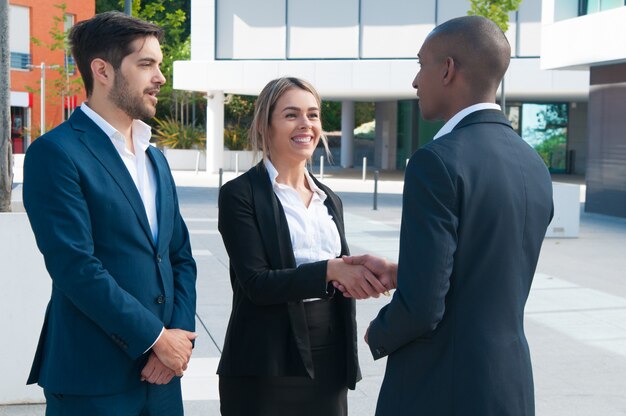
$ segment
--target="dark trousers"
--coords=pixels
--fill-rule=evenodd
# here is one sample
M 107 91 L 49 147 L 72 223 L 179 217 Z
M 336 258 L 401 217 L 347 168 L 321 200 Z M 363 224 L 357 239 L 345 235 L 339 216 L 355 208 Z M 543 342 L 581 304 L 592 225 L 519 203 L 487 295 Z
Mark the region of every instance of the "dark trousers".
M 303 377 L 276 377 L 220 376 L 219 382 L 221 414 L 225 416 L 347 416 L 346 356 L 345 333 L 334 299 L 310 302 L 304 302 L 315 374 L 315 378 Z
M 140 387 L 130 391 L 112 395 L 96 396 L 90 396 L 57 394 L 44 389 L 44 394 L 46 398 L 46 416 L 180 416 L 184 415 L 180 379 L 176 376 L 168 385 L 155 385 L 143 382 Z

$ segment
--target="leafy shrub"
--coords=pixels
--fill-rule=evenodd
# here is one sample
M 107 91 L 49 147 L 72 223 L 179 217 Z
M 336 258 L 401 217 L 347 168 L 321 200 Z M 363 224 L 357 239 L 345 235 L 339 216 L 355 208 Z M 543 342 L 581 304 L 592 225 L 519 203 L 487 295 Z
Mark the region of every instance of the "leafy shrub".
M 197 126 L 189 124 L 185 125 L 169 116 L 164 119 L 154 118 L 156 125 L 153 135 L 153 137 L 158 145 L 174 149 L 186 149 L 203 148 L 206 138 L 203 130 Z

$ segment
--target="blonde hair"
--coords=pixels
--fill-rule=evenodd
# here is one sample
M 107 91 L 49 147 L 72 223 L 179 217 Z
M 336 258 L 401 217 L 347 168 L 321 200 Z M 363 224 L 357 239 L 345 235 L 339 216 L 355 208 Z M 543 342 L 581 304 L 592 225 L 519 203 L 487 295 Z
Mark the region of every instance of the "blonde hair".
M 269 154 L 270 127 L 271 117 L 277 102 L 288 90 L 296 88 L 309 92 L 313 95 L 321 112 L 321 99 L 317 91 L 311 84 L 304 80 L 293 77 L 282 77 L 271 81 L 263 88 L 255 103 L 255 110 L 251 126 L 248 133 L 249 141 L 254 151 L 254 158 L 258 158 L 258 152 L 260 151 L 264 160 L 268 158 Z M 330 154 L 327 139 L 322 131 L 320 137 L 328 157 Z

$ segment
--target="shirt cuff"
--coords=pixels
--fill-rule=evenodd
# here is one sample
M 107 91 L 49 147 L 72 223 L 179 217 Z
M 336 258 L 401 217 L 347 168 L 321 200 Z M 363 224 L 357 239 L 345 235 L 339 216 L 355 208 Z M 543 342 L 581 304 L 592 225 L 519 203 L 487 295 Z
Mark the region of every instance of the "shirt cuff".
M 165 330 L 165 328 L 164 326 L 158 336 L 148 349 L 145 352 L 144 350 L 144 354 L 151 350 L 153 346 L 157 343 L 160 338 Z

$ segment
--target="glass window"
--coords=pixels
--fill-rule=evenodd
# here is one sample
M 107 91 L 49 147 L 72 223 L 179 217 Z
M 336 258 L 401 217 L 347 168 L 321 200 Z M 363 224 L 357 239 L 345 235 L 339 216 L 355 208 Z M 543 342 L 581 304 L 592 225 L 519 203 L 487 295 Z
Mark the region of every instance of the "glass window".
M 567 171 L 567 151 L 568 129 L 568 107 L 567 103 L 552 103 L 542 104 L 526 103 L 522 105 L 521 129 L 522 133 L 522 138 L 527 142 L 539 153 L 551 172 L 558 173 L 562 173 Z

